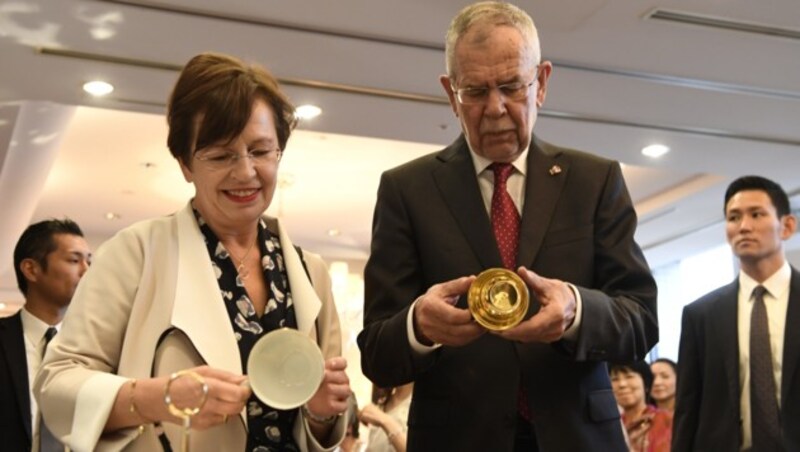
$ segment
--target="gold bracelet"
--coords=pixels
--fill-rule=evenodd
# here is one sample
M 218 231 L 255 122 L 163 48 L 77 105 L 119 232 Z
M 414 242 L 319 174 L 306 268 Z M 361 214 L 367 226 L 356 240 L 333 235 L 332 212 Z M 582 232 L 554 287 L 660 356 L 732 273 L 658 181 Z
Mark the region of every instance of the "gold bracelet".
M 136 387 L 137 383 L 137 379 L 133 378 L 135 379 L 130 380 L 131 382 L 130 397 L 129 412 L 135 415 L 146 422 L 146 418 L 141 414 L 136 406 L 134 398 L 134 394 Z M 138 427 L 138 434 L 142 435 L 144 428 L 144 424 L 140 424 Z
M 164 401 L 167 406 L 168 410 L 172 415 L 185 421 L 198 413 L 203 407 L 207 400 L 209 388 L 203 377 L 199 374 L 190 370 L 183 370 L 171 374 L 164 388 Z M 173 382 L 183 377 L 189 377 L 200 385 L 201 393 L 199 402 L 193 407 L 178 408 L 173 402 L 170 392 Z
M 130 413 L 134 414 L 143 420 L 144 418 L 139 412 L 136 406 L 134 398 L 134 393 L 136 388 L 137 382 L 136 378 L 130 380 L 131 384 L 130 395 L 129 401 L 130 399 L 129 409 Z

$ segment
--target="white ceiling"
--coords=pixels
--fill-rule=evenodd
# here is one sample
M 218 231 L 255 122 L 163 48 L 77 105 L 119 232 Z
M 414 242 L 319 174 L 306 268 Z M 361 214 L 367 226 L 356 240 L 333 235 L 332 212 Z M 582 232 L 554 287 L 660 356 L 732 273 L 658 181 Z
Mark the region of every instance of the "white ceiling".
M 166 149 L 163 107 L 180 65 L 201 51 L 221 51 L 263 64 L 281 79 L 295 104 L 314 103 L 324 109 L 320 117 L 302 124 L 290 140 L 281 168 L 282 182 L 270 212 L 283 216 L 295 241 L 332 259 L 363 261 L 368 252 L 372 208 L 381 171 L 450 143 L 460 130 L 437 81 L 444 68 L 443 35 L 451 17 L 468 2 L 456 0 L 337 0 L 282 1 L 270 0 L 0 0 L 0 297 L 16 297 L 10 253 L 22 229 L 35 219 L 69 216 L 79 223 L 95 245 L 131 222 L 172 212 L 193 194 Z M 669 0 L 527 0 L 516 2 L 537 20 L 545 57 L 556 64 L 545 106 L 535 132 L 546 140 L 621 160 L 641 222 L 637 237 L 653 267 L 722 243 L 721 197 L 728 182 L 739 175 L 757 173 L 780 181 L 791 194 L 800 190 L 800 39 L 647 19 L 656 8 L 784 29 L 800 35 L 800 3 L 795 0 Z M 89 98 L 79 89 L 85 81 L 99 78 L 113 83 L 117 90 L 104 100 Z M 656 141 L 668 145 L 673 151 L 657 161 L 642 156 L 639 149 Z M 116 220 L 104 219 L 109 211 L 121 216 Z M 329 228 L 341 231 L 340 236 L 328 236 Z

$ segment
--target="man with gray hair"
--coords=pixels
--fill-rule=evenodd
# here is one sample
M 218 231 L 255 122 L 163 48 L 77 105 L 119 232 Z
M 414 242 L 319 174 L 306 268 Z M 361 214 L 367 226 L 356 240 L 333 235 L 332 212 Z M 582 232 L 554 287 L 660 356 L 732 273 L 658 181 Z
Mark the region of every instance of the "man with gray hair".
M 377 385 L 387 387 L 416 382 L 409 417 L 408 451 L 546 451 L 627 450 L 605 362 L 641 360 L 657 341 L 656 285 L 634 237 L 637 219 L 618 163 L 546 143 L 532 134 L 538 110 L 543 105 L 553 64 L 541 59 L 537 30 L 527 13 L 505 2 L 482 2 L 465 7 L 453 20 L 447 35 L 447 72 L 440 80 L 463 132 L 451 146 L 383 173 L 374 214 L 371 254 L 365 270 L 365 326 L 358 339 L 364 373 Z M 489 331 L 473 319 L 464 296 L 478 273 L 497 266 L 516 272 L 532 295 L 530 306 L 521 324 L 503 331 Z

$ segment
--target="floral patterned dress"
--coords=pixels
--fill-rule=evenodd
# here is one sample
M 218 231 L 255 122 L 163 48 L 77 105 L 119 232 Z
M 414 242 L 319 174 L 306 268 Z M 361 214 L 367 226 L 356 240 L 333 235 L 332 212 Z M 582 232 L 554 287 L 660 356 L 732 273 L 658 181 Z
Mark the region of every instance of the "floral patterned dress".
M 646 409 L 640 416 L 635 419 L 629 419 L 623 415 L 622 420 L 630 436 L 631 448 L 631 452 L 670 452 L 672 431 L 673 417 L 672 413 L 668 411 L 660 409 L 652 405 L 647 405 Z M 642 425 L 638 421 L 646 419 L 647 431 L 641 435 L 634 435 L 630 433 L 637 429 L 636 425 Z
M 243 282 L 229 253 L 196 209 L 192 209 L 204 238 L 239 348 L 242 366 L 245 369 L 251 351 L 258 339 L 273 330 L 284 327 L 297 329 L 297 324 L 289 284 L 278 237 L 269 232 L 263 220 L 259 220 L 257 244 L 261 260 L 264 280 L 268 288 L 268 297 L 264 313 L 260 318 L 256 313 L 254 306 L 247 293 Z M 291 431 L 299 410 L 278 410 L 263 403 L 253 393 L 247 403 L 248 438 L 245 452 L 299 451 Z

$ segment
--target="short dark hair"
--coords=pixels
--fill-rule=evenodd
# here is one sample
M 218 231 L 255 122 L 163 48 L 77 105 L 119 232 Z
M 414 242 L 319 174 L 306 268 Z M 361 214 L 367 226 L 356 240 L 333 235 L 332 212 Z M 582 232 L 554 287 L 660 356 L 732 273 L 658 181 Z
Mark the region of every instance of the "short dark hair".
M 373 404 L 383 407 L 388 401 L 392 394 L 394 387 L 381 387 L 373 384 L 372 391 L 371 399 Z
M 47 256 L 58 248 L 54 238 L 55 234 L 68 234 L 83 237 L 83 233 L 78 224 L 68 218 L 62 220 L 54 219 L 44 220 L 31 225 L 23 232 L 16 244 L 13 255 L 14 266 L 18 287 L 23 294 L 27 296 L 28 283 L 21 269 L 21 262 L 26 259 L 32 259 L 38 263 L 43 270 L 47 270 Z
M 674 374 L 677 375 L 677 363 L 674 361 L 668 358 L 659 358 L 654 361 L 650 365 L 657 363 L 663 363 L 669 365 L 672 369 Z
M 270 107 L 274 114 L 275 126 L 280 148 L 284 151 L 292 129 L 296 126 L 295 108 L 280 89 L 277 80 L 265 69 L 256 65 L 248 65 L 236 58 L 218 53 L 202 53 L 192 58 L 182 70 L 169 99 L 167 118 L 169 128 L 167 144 L 172 155 L 191 168 L 192 141 L 196 133 L 196 149 L 201 149 L 220 141 L 231 140 L 241 133 L 250 118 L 253 102 L 257 99 L 263 99 Z M 198 115 L 202 115 L 202 122 L 196 126 L 195 121 Z
M 650 368 L 650 365 L 644 361 L 640 360 L 628 363 L 620 363 L 610 364 L 609 369 L 609 375 L 612 375 L 617 372 L 624 373 L 632 372 L 640 375 L 644 384 L 645 400 L 647 404 L 654 404 L 650 394 L 654 377 Z
M 769 179 L 760 176 L 752 175 L 747 175 L 734 180 L 728 187 L 725 193 L 723 212 L 726 213 L 727 206 L 729 201 L 733 196 L 742 191 L 750 191 L 752 190 L 765 192 L 769 197 L 773 205 L 776 209 L 778 217 L 782 217 L 791 213 L 790 205 L 788 197 L 783 188 L 777 183 Z

